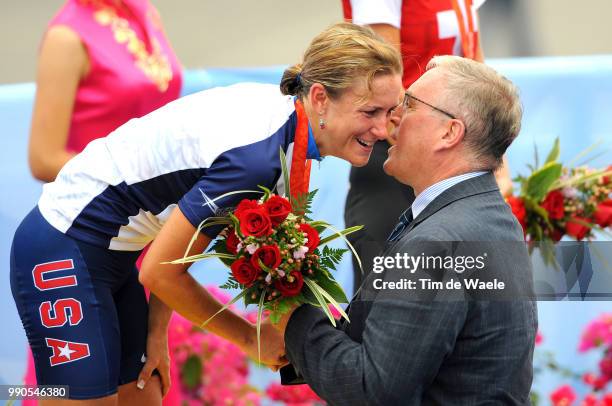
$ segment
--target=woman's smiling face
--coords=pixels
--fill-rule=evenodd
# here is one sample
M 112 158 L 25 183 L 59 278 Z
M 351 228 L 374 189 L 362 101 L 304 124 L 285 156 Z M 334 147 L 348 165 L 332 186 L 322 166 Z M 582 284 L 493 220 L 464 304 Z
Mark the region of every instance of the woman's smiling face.
M 325 121 L 325 128 L 318 131 L 317 144 L 322 155 L 330 155 L 346 160 L 354 166 L 363 166 L 367 164 L 375 142 L 386 139 L 388 135 L 388 127 L 391 120 L 391 113 L 401 100 L 403 93 L 402 83 L 400 74 L 381 74 L 372 79 L 369 97 L 364 100 L 364 96 L 368 94 L 365 83 L 361 81 L 344 91 L 340 97 L 334 100 L 330 99 L 322 116 Z

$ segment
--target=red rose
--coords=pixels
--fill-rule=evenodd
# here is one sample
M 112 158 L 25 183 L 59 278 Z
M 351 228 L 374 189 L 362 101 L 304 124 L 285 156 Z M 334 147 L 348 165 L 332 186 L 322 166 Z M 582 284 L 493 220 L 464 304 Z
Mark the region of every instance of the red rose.
M 550 219 L 559 220 L 564 217 L 564 198 L 562 194 L 559 190 L 554 190 L 549 192 L 545 199 L 540 205 L 543 208 L 547 211 Z
M 590 228 L 582 223 L 590 223 L 589 219 L 582 217 L 576 216 L 572 216 L 568 221 L 566 225 L 566 233 L 571 236 L 575 237 L 578 240 L 582 240 L 590 230 Z
M 524 232 L 526 232 L 526 217 L 527 213 L 524 204 L 523 200 L 519 197 L 512 196 L 508 196 L 507 201 L 513 213 L 519 222 L 522 227 Z
M 227 251 L 232 254 L 237 254 L 238 249 L 237 247 L 240 242 L 240 240 L 237 236 L 234 229 L 230 228 L 228 231 L 228 234 L 225 241 L 226 245 Z
M 298 271 L 291 271 L 287 277 L 288 278 L 277 279 L 275 282 L 275 288 L 280 292 L 282 296 L 289 297 L 295 296 L 299 294 L 303 286 L 303 278 L 302 274 Z
M 272 226 L 276 226 L 284 221 L 292 209 L 290 202 L 286 199 L 277 195 L 273 195 L 264 203 L 264 207 L 268 214 L 272 222 Z
M 243 199 L 237 206 L 235 210 L 234 211 L 234 216 L 239 217 L 242 212 L 248 209 L 256 209 L 260 207 L 259 203 L 255 200 Z
M 603 228 L 607 227 L 612 225 L 612 199 L 609 199 L 597 205 L 594 215 L 594 220 L 596 224 Z
M 560 241 L 564 234 L 563 230 L 556 228 L 552 228 L 554 229 L 550 232 L 550 236 L 553 241 L 556 242 Z
M 304 245 L 309 248 L 309 253 L 312 254 L 319 244 L 320 240 L 319 234 L 318 234 L 317 230 L 308 224 L 303 223 L 298 226 L 302 232 L 307 234 L 308 242 Z
M 268 235 L 272 232 L 271 220 L 265 211 L 261 207 L 256 209 L 246 209 L 240 212 L 238 217 L 240 224 L 240 229 L 243 235 L 248 236 L 260 237 Z
M 253 267 L 258 270 L 261 270 L 261 267 L 259 263 L 259 259 L 268 269 L 277 269 L 281 262 L 281 256 L 280 251 L 277 245 L 264 245 L 257 249 L 253 254 L 250 260 Z
M 242 257 L 232 263 L 231 268 L 232 274 L 238 283 L 243 285 L 250 286 L 255 282 L 260 272 L 260 271 L 254 268 L 251 264 L 246 258 Z

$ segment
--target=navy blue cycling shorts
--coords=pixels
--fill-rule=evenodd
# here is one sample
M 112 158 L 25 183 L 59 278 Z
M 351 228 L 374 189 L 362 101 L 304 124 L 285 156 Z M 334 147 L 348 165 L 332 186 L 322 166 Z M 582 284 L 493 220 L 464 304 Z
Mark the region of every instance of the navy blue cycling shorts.
M 138 273 L 135 264 L 140 252 L 113 251 L 74 240 L 52 227 L 35 207 L 17 228 L 12 244 L 10 270 L 11 290 L 34 356 L 38 385 L 69 385 L 69 398 L 78 399 L 98 398 L 116 393 L 118 385 L 135 381 L 143 366 L 147 338 L 148 306 L 144 290 L 138 279 Z

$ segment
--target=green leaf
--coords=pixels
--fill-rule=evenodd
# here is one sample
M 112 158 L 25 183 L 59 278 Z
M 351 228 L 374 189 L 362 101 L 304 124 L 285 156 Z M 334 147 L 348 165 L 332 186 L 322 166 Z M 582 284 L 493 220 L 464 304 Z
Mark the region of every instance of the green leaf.
M 209 217 L 201 222 L 198 226 L 191 239 L 184 253 L 183 257 L 186 257 L 191 250 L 192 247 L 196 240 L 200 234 L 203 228 L 207 227 L 206 223 L 210 221 L 212 222 L 221 221 L 225 219 L 226 218 L 220 217 Z
M 247 306 L 251 304 L 257 304 L 258 302 L 259 295 L 260 291 L 257 286 L 257 283 L 252 286 L 248 288 L 246 293 L 244 297 L 244 302 L 245 306 Z M 253 293 L 255 293 L 255 297 L 253 300 Z
M 326 223 L 323 225 L 337 234 L 347 245 L 355 257 L 355 259 L 356 259 L 362 274 L 363 274 L 363 269 L 362 265 L 361 260 L 354 247 L 342 233 L 342 232 L 336 229 L 330 225 Z M 351 228 L 342 231 L 346 231 L 354 227 L 351 227 Z M 357 227 L 364 227 L 362 226 L 354 226 Z M 318 245 L 321 245 L 321 241 L 320 244 Z
M 276 312 L 277 312 L 281 315 L 286 313 L 291 309 L 293 304 L 295 304 L 295 300 L 292 299 L 294 298 L 283 298 L 276 301 Z
M 271 323 L 276 324 L 279 322 L 282 316 L 281 312 L 279 311 L 271 311 L 269 314 L 269 318 L 271 322 Z
M 282 148 L 281 146 L 280 149 L 280 156 L 282 176 L 283 176 L 285 197 L 290 201 L 291 204 L 292 200 L 292 197 L 290 191 L 290 187 L 289 172 L 287 166 L 286 157 L 285 153 Z
M 317 299 L 313 292 L 310 291 L 310 289 L 303 289 L 301 295 L 301 302 L 313 305 L 314 306 L 319 306 L 320 304 Z M 297 297 L 300 298 L 300 296 Z
M 292 211 L 296 213 L 302 213 L 307 214 L 311 213 L 312 202 L 318 190 L 314 190 L 306 193 L 295 195 L 292 201 Z
M 181 368 L 181 379 L 184 385 L 188 388 L 192 390 L 197 388 L 200 384 L 202 377 L 203 370 L 203 366 L 201 361 L 199 357 L 195 355 L 190 355 L 184 363 Z
M 312 286 L 316 289 L 317 289 L 320 294 L 333 306 L 334 306 L 343 317 L 348 321 L 350 321 L 347 314 L 346 314 L 342 308 L 335 299 L 331 296 L 329 292 L 328 292 L 313 280 L 309 280 L 312 282 Z M 345 302 L 349 302 L 348 301 L 344 295 Z
M 266 187 L 262 185 L 258 185 L 259 188 L 263 190 L 264 194 L 263 199 L 263 201 L 267 201 L 272 193 L 271 190 Z
M 358 225 L 360 226 L 355 226 L 347 228 L 329 236 L 325 238 L 320 241 L 319 245 L 322 245 L 332 241 L 340 237 L 348 235 L 360 230 L 363 229 L 364 225 Z
M 560 152 L 560 142 L 558 136 L 555 140 L 553 147 L 549 153 L 546 159 L 545 164 L 547 164 L 553 162 L 557 162 L 559 158 Z
M 539 224 L 535 224 L 533 227 L 533 228 L 535 232 L 535 240 L 538 241 L 542 241 L 543 237 L 543 232 L 541 227 Z
M 240 287 L 240 285 L 231 274 L 230 274 L 226 283 L 222 285 L 218 286 L 222 289 L 239 289 Z
M 326 277 L 324 277 L 317 280 L 319 286 L 327 292 L 335 300 L 340 303 L 349 303 L 345 293 L 340 285 L 336 281 Z
M 257 335 L 258 357 L 258 364 L 261 364 L 261 342 L 260 335 L 261 329 L 262 315 L 264 308 L 264 302 L 266 293 L 265 290 L 263 290 L 259 302 L 257 317 Z
M 573 177 L 564 181 L 558 180 L 552 185 L 552 189 L 560 189 L 566 187 L 577 187 L 588 182 L 599 178 L 603 176 L 611 176 L 612 172 L 605 169 L 597 170 L 590 174 L 581 176 Z
M 171 261 L 162 262 L 161 264 L 182 264 L 196 262 L 203 259 L 212 258 L 221 258 L 231 260 L 235 260 L 237 256 L 232 254 L 216 253 L 201 253 L 203 254 L 198 254 L 187 257 L 185 257 Z
M 561 175 L 562 165 L 558 163 L 549 163 L 531 174 L 527 180 L 526 191 L 527 196 L 539 203 L 546 195 L 550 191 L 553 184 Z
M 570 167 L 574 166 L 577 161 L 588 154 L 603 143 L 604 142 L 600 139 L 590 146 L 585 149 L 579 153 L 567 163 L 567 166 Z
M 226 310 L 233 304 L 239 300 L 243 297 L 244 297 L 248 290 L 249 289 L 244 289 L 228 303 L 222 306 L 222 308 L 220 309 L 214 314 L 205 321 L 199 326 L 203 330 L 207 324 L 215 317 L 220 313 Z
M 304 281 L 310 290 L 314 295 L 317 301 L 319 306 L 327 316 L 334 327 L 336 327 L 336 321 L 328 307 L 327 302 L 319 290 L 317 289 L 318 287 L 315 282 L 308 278 L 304 278 Z

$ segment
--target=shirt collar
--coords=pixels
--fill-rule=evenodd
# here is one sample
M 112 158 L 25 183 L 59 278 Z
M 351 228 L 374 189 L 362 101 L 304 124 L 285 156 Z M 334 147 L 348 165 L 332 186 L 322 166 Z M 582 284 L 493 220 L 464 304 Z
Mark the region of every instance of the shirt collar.
M 475 172 L 471 172 L 452 177 L 438 182 L 428 187 L 416 197 L 411 207 L 412 209 L 413 218 L 416 219 L 421 212 L 437 197 L 446 190 L 461 182 L 487 173 L 486 171 L 479 171 Z

